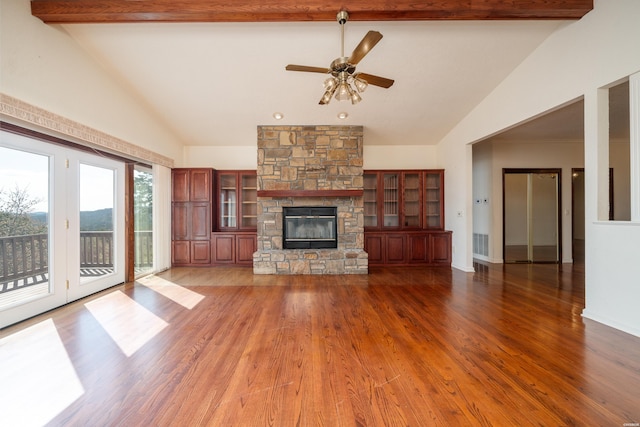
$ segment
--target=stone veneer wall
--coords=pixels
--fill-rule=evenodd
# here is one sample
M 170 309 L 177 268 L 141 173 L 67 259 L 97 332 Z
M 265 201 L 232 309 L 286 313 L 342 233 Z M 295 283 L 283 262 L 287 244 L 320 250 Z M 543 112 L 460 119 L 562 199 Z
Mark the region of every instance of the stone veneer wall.
M 368 257 L 364 249 L 364 222 L 363 197 L 258 197 L 257 249 L 253 262 L 254 274 L 368 274 Z M 258 190 L 299 191 L 340 190 L 363 190 L 363 126 L 258 126 L 258 162 L 257 166 Z M 282 211 L 284 206 L 336 206 L 338 213 L 338 249 L 283 249 L 282 234 Z

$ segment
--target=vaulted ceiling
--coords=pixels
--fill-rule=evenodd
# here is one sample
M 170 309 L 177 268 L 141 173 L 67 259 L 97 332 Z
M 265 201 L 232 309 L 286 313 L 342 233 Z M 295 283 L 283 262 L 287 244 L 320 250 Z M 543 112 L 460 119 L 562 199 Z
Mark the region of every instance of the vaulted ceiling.
M 63 29 L 187 145 L 256 145 L 256 125 L 364 125 L 365 144 L 408 145 L 435 144 L 552 33 L 588 13 L 593 6 L 591 0 L 538 0 L 517 2 L 500 0 L 414 1 L 314 1 L 300 2 L 277 0 L 263 2 L 208 0 L 177 1 L 83 0 L 32 0 L 32 13 L 47 23 L 61 24 Z M 285 71 L 287 63 L 327 68 L 340 54 L 341 36 L 335 13 L 347 9 L 350 17 L 344 28 L 345 56 L 349 55 L 369 29 L 381 32 L 384 37 L 357 66 L 358 71 L 394 79 L 394 85 L 387 89 L 370 85 L 357 105 L 333 99 L 329 105 L 318 105 L 326 76 L 321 74 Z M 279 121 L 272 117 L 276 111 L 285 116 Z M 349 114 L 345 120 L 337 117 L 340 111 Z

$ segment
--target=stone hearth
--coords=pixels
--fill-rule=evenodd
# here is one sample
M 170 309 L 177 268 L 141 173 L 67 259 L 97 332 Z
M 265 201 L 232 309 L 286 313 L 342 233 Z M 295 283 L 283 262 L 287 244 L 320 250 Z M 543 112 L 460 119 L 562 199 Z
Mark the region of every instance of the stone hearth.
M 363 174 L 363 126 L 258 126 L 258 198 L 257 251 L 254 255 L 253 266 L 254 274 L 368 274 L 368 257 L 364 249 Z M 336 206 L 338 215 L 338 249 L 283 249 L 282 233 L 283 229 L 282 214 L 284 206 Z

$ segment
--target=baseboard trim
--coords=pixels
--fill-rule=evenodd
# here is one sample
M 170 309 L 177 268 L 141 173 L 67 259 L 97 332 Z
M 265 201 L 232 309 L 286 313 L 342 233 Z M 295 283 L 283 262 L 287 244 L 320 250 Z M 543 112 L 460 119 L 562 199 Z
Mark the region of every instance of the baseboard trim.
M 590 311 L 585 308 L 582 312 L 582 317 L 586 318 L 621 331 L 635 336 L 640 338 L 640 329 L 632 326 L 621 323 L 609 318 L 597 315 L 597 314 Z

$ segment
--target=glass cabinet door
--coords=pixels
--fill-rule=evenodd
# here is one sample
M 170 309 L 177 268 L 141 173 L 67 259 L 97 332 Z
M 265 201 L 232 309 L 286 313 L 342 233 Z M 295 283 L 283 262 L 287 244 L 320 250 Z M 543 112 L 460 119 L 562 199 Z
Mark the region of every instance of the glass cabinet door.
M 377 198 L 377 182 L 378 174 L 370 174 L 364 173 L 364 192 L 363 196 L 364 202 L 364 227 L 378 227 Z
M 399 173 L 383 173 L 383 208 L 384 212 L 383 227 L 398 227 L 400 224 L 399 197 Z
M 442 203 L 441 196 L 442 174 L 439 172 L 426 173 L 425 182 L 425 191 L 424 195 L 425 199 L 425 228 L 434 229 L 443 229 L 443 222 L 441 204 Z
M 249 175 L 244 173 L 241 177 L 242 206 L 241 207 L 241 228 L 248 228 L 253 229 L 257 228 L 257 176 L 253 174 Z
M 421 204 L 420 200 L 421 174 L 418 172 L 408 172 L 403 174 L 403 223 L 403 227 L 408 228 L 420 228 L 421 222 Z
M 235 228 L 237 225 L 237 195 L 236 174 L 221 174 L 219 177 L 219 186 L 220 190 L 219 195 L 219 220 L 220 228 Z

